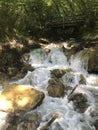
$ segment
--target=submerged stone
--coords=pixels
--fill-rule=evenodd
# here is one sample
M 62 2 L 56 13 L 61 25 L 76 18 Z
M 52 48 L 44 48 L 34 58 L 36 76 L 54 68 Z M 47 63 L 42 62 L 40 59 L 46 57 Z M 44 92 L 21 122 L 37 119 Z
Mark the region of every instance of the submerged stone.
M 0 110 L 10 112 L 14 112 L 12 111 L 17 112 L 22 111 L 26 112 L 27 111 L 35 108 L 39 105 L 40 105 L 44 97 L 44 93 L 37 90 L 33 88 L 31 88 L 31 86 L 22 85 L 18 85 L 14 84 L 15 85 L 12 85 L 5 87 L 0 96 Z
M 67 72 L 71 72 L 73 70 L 70 68 L 65 68 L 61 69 L 55 69 L 51 71 L 51 78 L 48 82 L 49 85 L 48 85 L 47 89 L 49 96 L 56 97 L 63 97 L 65 94 L 66 93 L 65 90 L 67 91 L 68 90 L 64 88 L 66 88 L 62 82 L 62 78 Z

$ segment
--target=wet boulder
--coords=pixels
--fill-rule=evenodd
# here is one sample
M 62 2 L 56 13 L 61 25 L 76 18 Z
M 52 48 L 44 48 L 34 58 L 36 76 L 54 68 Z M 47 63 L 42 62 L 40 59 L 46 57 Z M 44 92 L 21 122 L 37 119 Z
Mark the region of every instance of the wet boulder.
M 57 77 L 55 78 L 62 78 L 63 75 L 68 72 L 72 71 L 72 69 L 70 68 L 65 69 L 67 68 L 63 69 L 55 69 L 51 71 L 51 77 L 53 78 Z
M 79 93 L 74 93 L 70 98 L 69 100 L 74 102 L 74 103 L 76 110 L 82 113 L 85 112 L 86 108 L 87 110 L 88 105 L 87 100 L 87 96 L 85 94 Z
M 53 77 L 61 78 L 66 72 L 63 70 L 59 69 L 55 69 L 51 71 L 52 78 Z
M 71 99 L 72 100 L 77 102 L 78 103 L 83 102 L 87 102 L 87 98 L 85 94 L 79 93 L 75 93 Z
M 47 89 L 49 96 L 56 97 L 63 97 L 68 90 L 67 87 L 66 88 L 62 82 L 62 79 L 63 75 L 64 75 L 68 72 L 72 71 L 71 68 L 66 68 L 68 69 L 64 68 L 66 69 L 55 69 L 51 71 L 51 78 L 48 82 L 48 86 Z
M 2 92 L 0 96 L 0 110 L 8 112 L 14 112 L 12 111 L 17 112 L 22 111 L 27 112 L 25 111 L 31 110 L 35 108 L 42 103 L 44 97 L 44 93 L 39 91 L 35 89 L 30 86 L 23 85 L 19 85 L 13 84 L 15 85 L 6 86 Z
M 64 90 L 65 90 L 64 86 L 59 80 L 57 81 L 53 79 L 50 79 L 48 83 L 49 84 L 47 88 L 47 89 L 49 96 L 56 97 L 63 97 L 65 93 Z

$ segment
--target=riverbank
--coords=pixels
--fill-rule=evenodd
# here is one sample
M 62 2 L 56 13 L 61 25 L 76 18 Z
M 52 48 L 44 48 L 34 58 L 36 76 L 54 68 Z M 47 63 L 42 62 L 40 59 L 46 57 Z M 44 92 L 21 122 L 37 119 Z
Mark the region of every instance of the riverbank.
M 31 40 L 27 40 L 22 38 L 20 39 L 13 38 L 11 39 L 2 40 L 0 43 L 0 83 L 2 83 L 6 81 L 8 81 L 12 79 L 12 80 L 16 80 L 20 78 L 24 77 L 24 75 L 28 72 L 26 71 L 31 70 L 33 69 L 28 63 L 27 65 L 28 60 L 28 56 L 25 54 L 36 48 L 40 48 L 40 44 L 37 44 L 35 41 Z

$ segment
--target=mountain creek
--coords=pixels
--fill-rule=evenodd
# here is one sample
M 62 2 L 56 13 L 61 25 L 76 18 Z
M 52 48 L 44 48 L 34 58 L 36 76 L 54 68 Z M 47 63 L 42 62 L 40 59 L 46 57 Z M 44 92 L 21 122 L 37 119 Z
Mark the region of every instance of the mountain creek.
M 22 52 L 20 50 L 12 49 L 8 52 L 4 50 L 0 52 L 0 85 L 0 130 L 98 130 L 98 48 L 97 44 L 93 46 L 84 46 L 77 43 L 71 42 L 61 42 L 59 43 L 42 43 L 30 45 L 29 48 L 30 51 L 26 50 Z

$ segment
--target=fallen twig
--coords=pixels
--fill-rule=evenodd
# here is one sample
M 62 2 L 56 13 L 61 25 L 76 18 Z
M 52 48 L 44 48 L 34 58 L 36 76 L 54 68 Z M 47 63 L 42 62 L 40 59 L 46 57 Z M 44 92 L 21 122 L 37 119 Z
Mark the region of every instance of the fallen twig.
M 79 85 L 76 85 L 67 97 L 67 98 L 69 102 L 74 92 L 78 86 Z
M 47 130 L 50 125 L 55 121 L 55 119 L 59 117 L 59 114 L 55 114 L 45 125 L 41 128 L 39 129 L 42 130 Z

